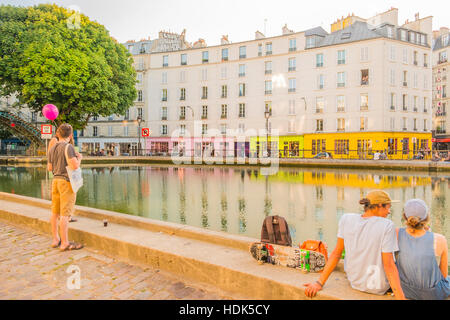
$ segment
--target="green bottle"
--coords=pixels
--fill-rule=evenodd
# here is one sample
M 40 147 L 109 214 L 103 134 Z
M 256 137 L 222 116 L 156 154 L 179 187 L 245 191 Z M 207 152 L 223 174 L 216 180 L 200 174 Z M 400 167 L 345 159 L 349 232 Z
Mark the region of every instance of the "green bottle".
M 344 259 L 345 257 L 345 248 L 342 253 L 341 259 Z

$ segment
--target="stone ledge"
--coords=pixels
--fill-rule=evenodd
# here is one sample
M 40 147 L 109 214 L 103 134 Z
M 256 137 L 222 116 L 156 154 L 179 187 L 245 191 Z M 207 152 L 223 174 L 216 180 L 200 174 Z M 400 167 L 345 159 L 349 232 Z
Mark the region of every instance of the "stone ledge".
M 253 260 L 248 252 L 248 247 L 242 250 L 243 243 L 251 242 L 256 239 L 235 239 L 236 243 L 228 247 L 228 239 L 236 236 L 224 234 L 219 237 L 213 231 L 211 235 L 204 229 L 183 231 L 184 226 L 178 225 L 178 229 L 174 229 L 176 224 L 151 221 L 152 227 L 147 229 L 146 224 L 138 220 L 146 218 L 132 217 L 121 214 L 86 208 L 85 214 L 80 216 L 77 223 L 70 225 L 70 238 L 110 255 L 117 256 L 133 261 L 148 264 L 166 271 L 182 275 L 189 279 L 215 286 L 225 291 L 234 292 L 252 299 L 309 299 L 304 294 L 303 284 L 318 279 L 318 274 L 303 274 L 297 270 L 269 265 L 259 265 Z M 50 233 L 49 212 L 49 201 L 0 193 L 0 218 L 15 224 L 24 225 L 40 232 Z M 335 270 L 331 275 L 324 289 L 313 299 L 346 299 L 355 300 L 392 299 L 392 297 L 367 294 L 352 289 L 349 285 L 344 273 Z M 107 216 L 110 222 L 107 228 L 103 227 L 100 214 Z M 206 234 L 202 237 L 193 234 L 201 232 Z M 129 218 L 133 218 L 125 225 L 121 223 Z M 139 227 L 134 226 L 134 222 L 140 222 Z M 172 233 L 168 230 L 177 230 L 178 234 Z M 185 229 L 198 229 L 190 226 Z M 185 233 L 191 237 L 184 237 Z M 215 241 L 208 241 L 215 238 Z

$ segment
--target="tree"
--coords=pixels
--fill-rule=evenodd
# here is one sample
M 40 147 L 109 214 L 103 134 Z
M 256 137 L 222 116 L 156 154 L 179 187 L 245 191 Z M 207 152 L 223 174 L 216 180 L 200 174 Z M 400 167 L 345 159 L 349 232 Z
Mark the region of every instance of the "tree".
M 57 125 L 66 122 L 72 124 L 75 130 L 84 128 L 91 117 L 96 116 L 123 115 L 136 98 L 136 73 L 133 67 L 132 57 L 125 47 L 112 38 L 104 26 L 90 20 L 80 13 L 74 27 L 71 23 L 74 12 L 55 5 L 39 5 L 34 7 L 0 6 L 0 95 L 6 96 L 15 95 L 17 99 L 16 107 L 25 105 L 33 111 L 41 111 L 44 105 L 50 103 L 58 107 L 60 114 L 56 121 Z

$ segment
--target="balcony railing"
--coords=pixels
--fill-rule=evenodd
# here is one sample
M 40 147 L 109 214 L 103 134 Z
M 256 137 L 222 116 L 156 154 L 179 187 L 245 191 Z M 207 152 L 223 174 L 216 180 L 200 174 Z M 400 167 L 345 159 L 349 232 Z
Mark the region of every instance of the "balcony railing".
M 297 48 L 295 47 L 290 47 L 289 50 L 289 52 L 292 52 L 297 50 Z
M 239 59 L 245 59 L 246 57 L 246 55 L 239 55 Z
M 404 87 L 407 87 L 408 86 L 406 81 L 404 81 L 403 84 Z
M 201 99 L 208 99 L 207 95 L 202 95 Z
M 265 94 L 268 95 L 268 94 L 272 94 L 272 90 L 265 90 Z
M 296 67 L 289 67 L 288 70 L 289 72 L 294 71 L 296 71 Z
M 323 113 L 323 109 L 316 109 L 316 112 L 314 113 Z
M 181 96 L 180 99 L 180 101 L 182 101 L 186 100 L 185 96 Z
M 206 115 L 202 115 L 201 119 L 203 120 L 207 120 L 208 118 L 208 116 Z
M 408 111 L 408 107 L 407 106 L 403 106 L 402 109 L 404 111 Z
M 296 88 L 289 88 L 288 91 L 290 93 L 296 92 Z
M 368 111 L 369 109 L 368 105 L 364 105 L 360 106 L 360 111 Z
M 272 74 L 272 70 L 265 70 L 265 74 L 267 75 L 268 74 Z
M 179 118 L 179 120 L 185 120 L 186 119 L 185 115 L 180 115 Z
M 413 112 L 418 112 L 418 108 L 416 107 L 414 107 L 413 110 Z
M 166 121 L 167 120 L 167 116 L 162 116 L 161 119 L 162 121 Z
M 226 114 L 222 114 L 221 117 L 221 119 L 227 119 L 227 115 Z
M 167 97 L 164 97 L 160 100 L 163 101 L 167 101 Z
M 395 106 L 392 106 L 391 104 L 390 109 L 391 111 L 395 111 Z
M 266 51 L 266 56 L 269 55 L 273 54 L 272 53 L 272 51 Z
M 224 61 L 228 61 L 228 57 L 222 57 L 222 63 Z
M 239 73 L 239 77 L 244 77 L 245 75 L 245 73 Z

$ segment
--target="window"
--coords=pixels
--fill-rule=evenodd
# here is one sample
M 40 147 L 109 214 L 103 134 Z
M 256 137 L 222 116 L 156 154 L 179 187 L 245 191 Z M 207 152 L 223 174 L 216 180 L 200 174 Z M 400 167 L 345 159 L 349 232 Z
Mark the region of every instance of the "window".
M 161 79 L 162 84 L 167 84 L 168 80 L 168 77 L 167 72 L 162 72 L 162 81 Z
M 138 90 L 138 100 L 136 101 L 140 102 L 143 102 L 143 92 L 142 90 Z
M 222 61 L 228 61 L 228 48 L 224 48 L 223 50 L 222 48 Z
M 208 125 L 206 124 L 202 124 L 202 135 L 206 135 L 208 132 Z
M 318 132 L 322 132 L 323 130 L 323 119 L 316 119 L 316 131 Z
M 417 120 L 415 117 L 413 120 L 413 130 L 416 131 L 418 130 L 417 125 Z
M 180 91 L 180 100 L 185 100 L 186 98 L 186 90 L 185 88 L 181 88 Z
M 245 91 L 246 87 L 245 89 L 245 85 L 244 83 L 240 83 L 239 86 L 239 97 L 244 97 L 246 93 Z
M 169 56 L 168 55 L 164 55 L 166 56 L 163 56 L 163 67 L 167 67 L 168 65 L 168 60 Z
M 166 108 L 165 106 L 161 108 L 161 120 L 167 120 L 167 106 Z
M 418 105 L 417 107 L 418 98 L 419 97 L 415 96 L 413 98 L 413 110 L 414 112 L 418 112 Z
M 245 64 L 240 64 L 239 67 L 239 77 L 244 77 L 246 74 L 246 68 Z
M 395 61 L 396 59 L 396 53 L 395 46 L 391 46 L 390 49 L 390 59 L 391 61 Z
M 426 113 L 428 112 L 427 107 L 427 99 L 425 96 L 423 99 L 423 112 Z
M 137 73 L 137 83 L 138 85 L 142 85 L 143 78 L 143 74 L 141 73 Z
M 32 122 L 37 122 L 37 112 L 32 112 L 31 115 Z
M 324 139 L 319 139 L 317 140 L 313 139 L 312 142 L 312 154 L 314 155 L 322 151 L 323 152 L 327 151 L 326 150 L 326 140 Z
M 203 81 L 207 81 L 207 69 L 202 69 L 201 72 L 201 80 Z
M 395 130 L 395 118 L 390 118 L 390 130 L 393 131 Z
M 295 51 L 297 50 L 296 43 L 296 39 L 289 39 L 289 51 Z
M 368 61 L 368 47 L 362 47 L 361 50 L 361 61 Z
M 428 66 L 428 56 L 429 55 L 425 54 L 423 56 L 423 66 L 426 67 Z
M 220 130 L 222 135 L 225 135 L 227 130 L 227 125 L 225 124 L 221 124 L 220 126 Z
M 324 79 L 325 79 L 323 74 L 320 74 L 318 77 L 318 89 L 323 89 L 324 87 Z
M 272 53 L 272 43 L 266 43 L 266 55 L 271 55 Z
M 424 132 L 425 131 L 429 130 L 426 128 L 428 127 L 427 123 L 427 119 L 424 119 L 424 125 L 423 123 L 424 128 Z
M 361 117 L 360 120 L 360 131 L 366 131 L 367 129 L 367 124 L 368 118 L 366 117 Z
M 346 83 L 346 73 L 344 72 L 338 72 L 337 75 L 337 87 L 345 87 Z
M 239 49 L 239 58 L 241 59 L 246 58 L 246 46 L 241 46 Z
M 296 69 L 296 59 L 294 58 L 289 58 L 288 63 L 288 71 L 295 71 Z
M 143 108 L 137 108 L 138 114 L 138 118 L 139 116 L 142 120 L 143 116 Z
M 262 56 L 262 44 L 258 44 L 258 56 Z
M 407 87 L 408 83 L 407 84 L 408 80 L 407 82 L 408 75 L 407 71 L 403 71 L 403 86 L 406 87 Z
M 418 64 L 418 53 L 419 52 L 415 51 L 413 53 L 413 64 L 417 66 Z
M 207 51 L 203 51 L 202 54 L 202 63 L 208 63 L 209 61 L 209 52 Z
M 447 62 L 447 52 L 445 51 L 443 51 L 439 53 L 439 59 L 438 63 L 443 63 Z
M 180 82 L 185 82 L 186 80 L 186 75 L 185 71 L 180 71 L 180 78 L 179 76 Z
M 418 76 L 416 72 L 414 72 L 413 77 L 413 88 L 417 88 L 418 86 Z
M 390 110 L 395 111 L 395 107 L 396 103 L 395 104 L 396 98 L 395 93 L 390 93 Z
M 407 103 L 407 96 L 408 95 L 404 94 L 402 96 L 402 109 L 403 111 L 407 111 L 408 108 Z
M 124 132 L 123 133 L 126 138 L 129 134 L 129 131 L 128 126 L 124 126 L 123 129 L 124 127 Z
M 91 127 L 93 128 L 93 137 L 97 137 L 98 135 L 98 127 L 96 126 Z
M 222 85 L 221 90 L 221 98 L 227 98 L 227 85 Z
M 294 78 L 290 78 L 289 81 L 289 87 L 288 92 L 292 93 L 295 92 L 296 92 L 296 79 Z
M 240 105 L 239 103 L 239 118 L 245 118 L 245 104 L 241 103 Z
M 337 96 L 337 101 L 336 99 L 337 106 L 336 111 L 339 112 L 345 112 L 345 96 L 341 95 Z
M 238 126 L 238 130 L 239 134 L 243 134 L 245 130 L 245 124 L 243 123 L 239 123 Z
M 226 67 L 222 67 L 221 70 L 221 79 L 226 79 L 227 77 L 227 69 Z
M 310 36 L 306 37 L 306 48 L 311 48 L 315 46 L 316 44 L 316 40 L 314 36 Z
M 338 118 L 337 121 L 337 131 L 345 131 L 345 118 Z
M 400 30 L 400 37 L 402 41 L 407 41 L 407 34 L 406 30 Z
M 446 98 L 446 85 L 443 85 L 442 88 L 442 98 Z
M 317 97 L 316 100 L 316 113 L 323 113 L 324 111 L 324 103 L 325 105 L 324 98 L 322 97 Z
M 187 54 L 181 54 L 181 65 L 187 65 Z
M 208 87 L 204 86 L 202 88 L 202 99 L 207 99 L 208 97 Z
M 407 48 L 403 48 L 403 63 L 407 64 L 408 62 L 408 52 Z
M 369 107 L 368 102 L 368 94 L 361 94 L 360 97 L 360 111 L 368 111 Z
M 347 63 L 346 62 L 346 51 L 344 50 L 339 50 L 338 52 L 338 56 L 337 61 L 338 65 L 343 64 Z
M 270 61 L 266 61 L 265 64 L 265 74 L 272 74 L 272 62 Z
M 349 140 L 345 139 L 338 139 L 336 140 L 335 141 L 335 154 L 339 154 L 340 155 L 345 154 L 349 154 Z
M 294 115 L 296 114 L 295 107 L 295 100 L 289 100 L 289 115 Z
M 387 34 L 388 38 L 393 38 L 393 27 L 389 26 L 387 26 Z
M 202 108 L 202 119 L 207 119 L 208 117 L 208 107 L 207 105 L 203 105 Z
M 324 63 L 324 60 L 323 53 L 319 53 L 321 54 L 316 54 L 316 67 L 323 67 Z
M 160 130 L 161 135 L 167 135 L 168 130 L 167 129 L 167 125 L 161 125 Z
M 447 35 L 443 35 L 441 38 L 441 43 L 442 47 L 445 47 L 447 45 L 448 41 L 448 35 L 446 34 Z
M 162 99 L 160 100 L 165 101 L 169 100 L 168 99 L 168 90 L 166 89 L 162 89 Z
M 221 119 L 226 119 L 227 117 L 227 106 L 226 104 L 222 104 L 221 107 Z
M 186 107 L 184 106 L 180 106 L 180 115 L 179 113 L 180 120 L 185 120 L 186 116 Z
M 369 71 L 368 69 L 365 69 L 361 70 L 361 85 L 369 85 Z
M 395 84 L 395 71 L 396 70 L 392 69 L 390 71 L 390 85 L 394 86 Z
M 129 109 L 127 109 L 124 116 L 124 120 L 128 120 L 129 118 L 130 113 Z
M 180 130 L 180 135 L 185 135 L 186 131 L 186 125 L 182 124 L 181 123 L 180 128 L 179 132 Z
M 272 82 L 271 80 L 267 80 L 266 82 L 265 80 L 265 94 L 272 94 Z

